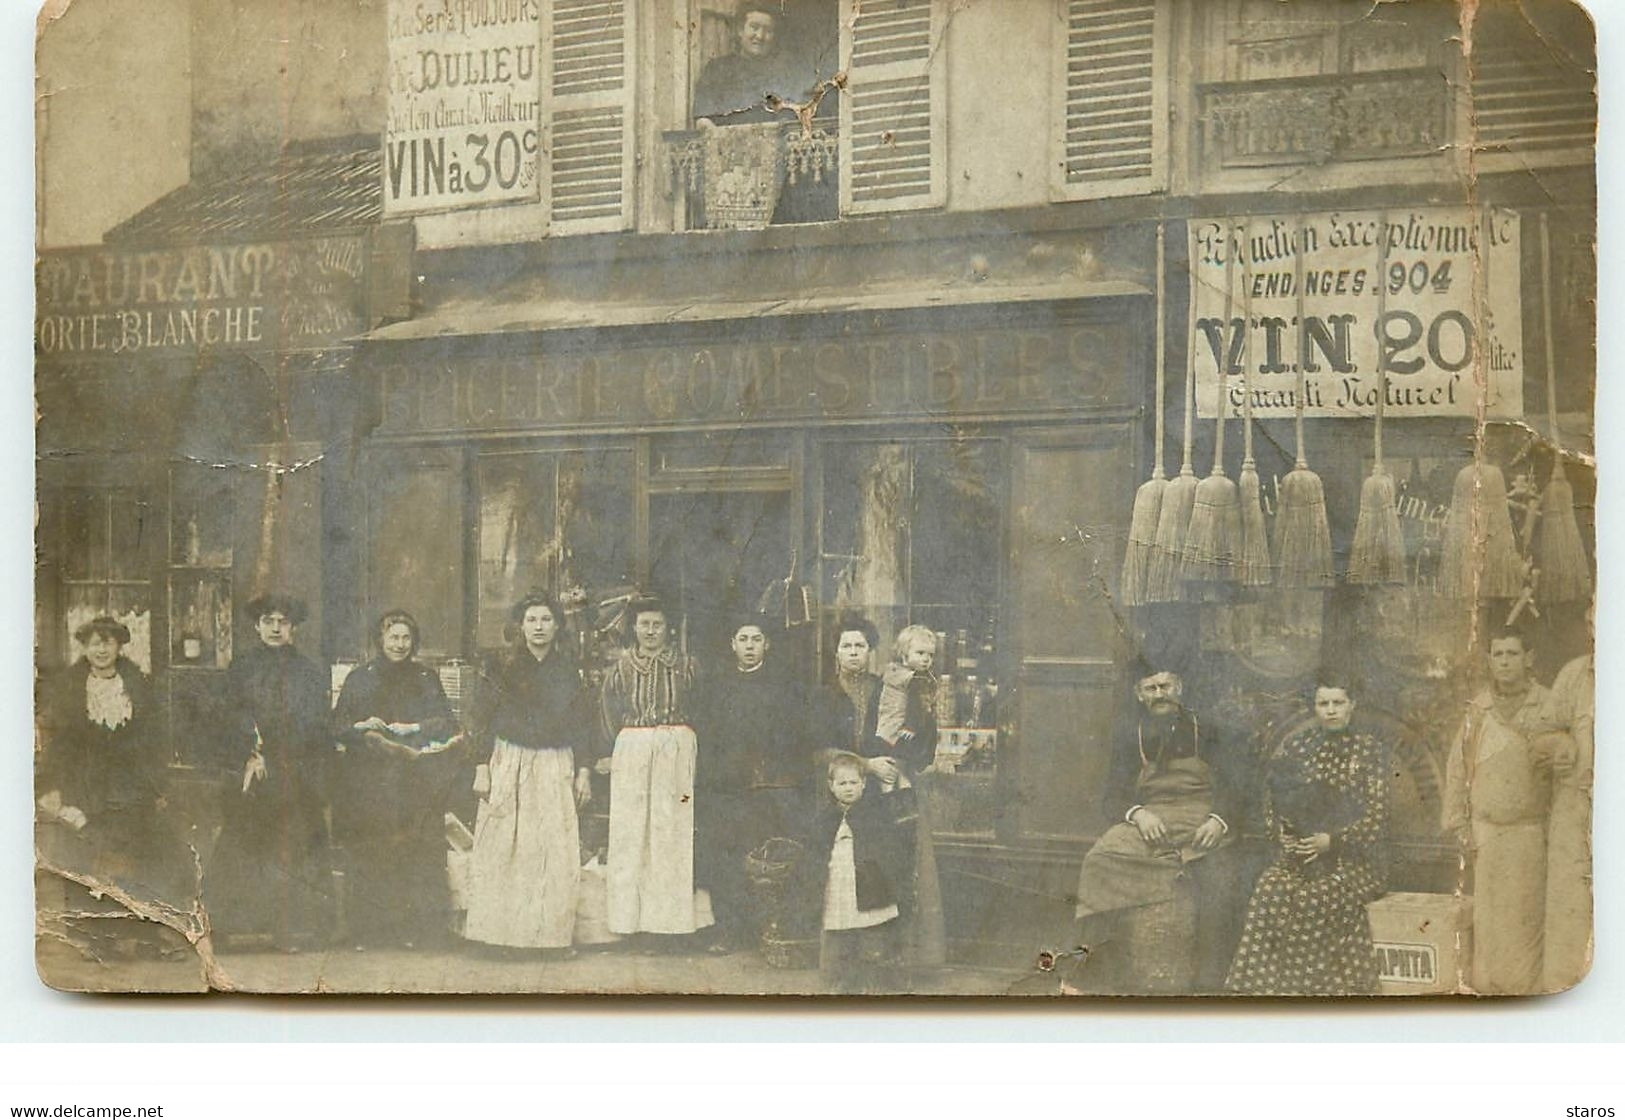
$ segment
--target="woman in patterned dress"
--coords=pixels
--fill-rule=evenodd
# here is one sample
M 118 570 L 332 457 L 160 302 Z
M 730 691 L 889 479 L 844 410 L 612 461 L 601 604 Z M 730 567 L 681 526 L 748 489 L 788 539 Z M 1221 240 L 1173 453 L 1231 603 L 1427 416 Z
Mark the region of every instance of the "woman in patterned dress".
M 1314 691 L 1315 724 L 1291 736 L 1269 763 L 1266 774 L 1265 819 L 1278 851 L 1275 859 L 1258 880 L 1249 903 L 1244 930 L 1226 985 L 1233 992 L 1256 995 L 1373 995 L 1377 990 L 1377 965 L 1366 906 L 1386 890 L 1382 851 L 1388 824 L 1387 749 L 1374 735 L 1349 728 L 1355 702 L 1346 681 L 1325 679 Z

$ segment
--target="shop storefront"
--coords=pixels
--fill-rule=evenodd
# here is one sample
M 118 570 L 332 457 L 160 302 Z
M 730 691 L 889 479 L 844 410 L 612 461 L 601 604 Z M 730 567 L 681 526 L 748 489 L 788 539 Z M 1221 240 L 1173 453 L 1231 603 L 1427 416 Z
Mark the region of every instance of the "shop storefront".
M 1111 598 L 1154 348 L 1153 227 L 1125 231 L 1033 235 L 1000 248 L 1000 260 L 1025 261 L 1021 284 L 966 281 L 935 292 L 874 282 L 782 300 L 623 303 L 590 309 L 595 327 L 572 322 L 579 309 L 515 297 L 524 281 L 471 302 L 468 287 L 440 278 L 459 298 L 448 308 L 372 332 L 358 359 L 379 409 L 363 452 L 366 554 L 365 616 L 404 604 L 423 622 L 425 656 L 466 662 L 505 643 L 506 609 L 532 587 L 558 589 L 572 610 L 589 660 L 614 653 L 618 608 L 633 588 L 656 591 L 676 606 L 687 650 L 719 668 L 727 654 L 727 620 L 759 611 L 776 627 L 774 655 L 811 688 L 829 674 L 829 627 L 842 612 L 860 612 L 879 627 L 883 657 L 901 626 L 922 623 L 940 634 L 938 843 L 976 853 L 1030 841 L 1075 849 L 1100 825 L 1084 791 L 1099 784 L 1127 651 Z M 1104 264 L 1090 279 L 1060 276 L 1048 257 L 1092 247 Z M 881 257 L 875 249 L 831 245 L 830 264 L 859 277 Z M 651 287 L 682 276 L 688 263 L 677 249 L 668 261 L 648 260 Z M 906 274 L 912 255 L 947 252 L 941 243 L 893 252 L 886 267 Z M 956 889 L 969 925 L 986 894 Z M 951 249 L 971 259 L 982 246 L 966 237 Z
M 377 232 L 376 155 L 371 145 L 329 143 L 288 150 L 279 161 L 181 189 L 110 232 L 102 246 L 46 252 L 37 264 L 36 379 L 39 413 L 37 656 L 46 675 L 81 656 L 73 633 L 92 617 L 112 616 L 131 632 L 123 654 L 154 679 L 163 707 L 164 740 L 179 828 L 208 821 L 213 811 L 213 743 L 226 670 L 252 631 L 240 608 L 256 594 L 279 589 L 304 599 L 310 611 L 300 642 L 319 657 L 336 590 L 323 563 L 335 526 L 331 461 L 350 442 L 355 411 L 346 340 L 364 331 L 388 305 L 379 270 L 401 273 L 406 247 Z

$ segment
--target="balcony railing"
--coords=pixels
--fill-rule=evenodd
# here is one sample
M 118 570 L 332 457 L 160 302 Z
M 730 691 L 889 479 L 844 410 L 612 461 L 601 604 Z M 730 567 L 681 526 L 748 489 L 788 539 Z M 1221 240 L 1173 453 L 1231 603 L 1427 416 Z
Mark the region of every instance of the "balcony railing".
M 838 137 L 835 125 L 819 123 L 810 129 L 794 124 L 767 123 L 717 126 L 663 133 L 672 192 L 685 200 L 688 229 L 761 229 L 769 225 L 834 220 L 838 209 Z
M 1199 87 L 1206 152 L 1226 169 L 1426 156 L 1439 153 L 1451 140 L 1451 89 L 1440 70 L 1417 69 L 1238 82 L 1211 83 Z

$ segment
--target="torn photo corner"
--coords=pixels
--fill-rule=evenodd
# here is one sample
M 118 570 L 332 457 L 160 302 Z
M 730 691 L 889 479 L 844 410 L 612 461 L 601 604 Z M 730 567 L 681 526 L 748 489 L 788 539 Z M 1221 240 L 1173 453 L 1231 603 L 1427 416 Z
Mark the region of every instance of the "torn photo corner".
M 276 4 L 71 0 L 42 15 L 38 43 L 37 478 L 37 967 L 45 984 L 82 992 L 529 993 L 887 996 L 1530 996 L 1580 983 L 1591 962 L 1597 54 L 1585 10 L 1567 1 L 1121 0 L 283 0 Z

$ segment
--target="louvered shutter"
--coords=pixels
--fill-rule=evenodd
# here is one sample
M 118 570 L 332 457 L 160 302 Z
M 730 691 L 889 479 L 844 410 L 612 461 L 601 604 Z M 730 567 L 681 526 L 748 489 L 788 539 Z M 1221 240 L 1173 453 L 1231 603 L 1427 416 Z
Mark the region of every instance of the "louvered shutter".
M 548 62 L 544 87 L 548 117 L 549 211 L 554 234 L 621 230 L 632 226 L 634 190 L 632 23 L 634 4 L 627 0 L 550 0 L 544 15 L 543 37 Z
M 1565 53 L 1542 42 L 1521 25 L 1511 33 L 1502 25 L 1476 43 L 1471 65 L 1474 145 L 1479 151 L 1529 153 L 1539 151 L 1590 150 L 1596 141 L 1597 103 L 1592 72 L 1574 63 Z
M 1167 188 L 1167 0 L 1058 0 L 1063 33 L 1058 36 L 1059 57 L 1056 72 L 1054 130 L 1054 191 L 1058 199 L 1094 198 L 1149 193 Z
M 842 22 L 842 56 L 846 61 L 847 84 L 842 96 L 840 126 L 842 212 L 857 214 L 940 206 L 945 202 L 945 86 L 941 56 L 945 26 L 944 0 L 846 0 Z

